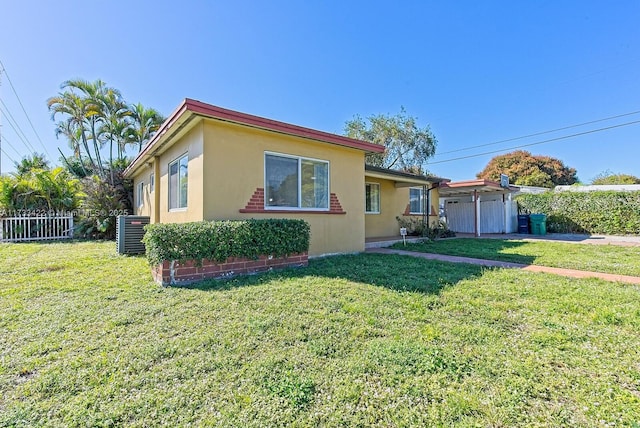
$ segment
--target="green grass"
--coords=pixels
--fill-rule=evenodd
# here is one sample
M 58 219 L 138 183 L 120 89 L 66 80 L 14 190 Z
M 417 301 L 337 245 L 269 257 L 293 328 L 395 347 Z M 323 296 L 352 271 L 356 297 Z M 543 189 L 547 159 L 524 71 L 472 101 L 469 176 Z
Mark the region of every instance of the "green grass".
M 541 241 L 460 238 L 418 243 L 407 243 L 406 247 L 402 243 L 394 244 L 392 248 L 421 252 L 477 258 L 527 264 L 627 275 L 640 276 L 640 246 L 628 247 L 609 245 L 603 245 L 581 244 Z
M 341 256 L 311 261 L 309 267 L 186 288 L 160 288 L 151 282 L 149 269 L 144 258 L 116 256 L 113 243 L 0 244 L 0 426 L 365 426 L 639 426 L 640 409 L 640 287 L 594 280 L 579 280 L 544 274 L 442 263 L 408 257 L 372 254 Z

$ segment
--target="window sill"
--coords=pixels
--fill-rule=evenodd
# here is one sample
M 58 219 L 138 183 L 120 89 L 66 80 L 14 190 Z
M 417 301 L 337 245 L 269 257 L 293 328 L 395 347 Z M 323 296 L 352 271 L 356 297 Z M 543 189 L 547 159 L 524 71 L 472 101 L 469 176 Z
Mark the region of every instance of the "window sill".
M 276 213 L 281 214 L 281 213 L 304 214 L 346 214 L 346 212 L 342 210 L 311 210 L 289 209 L 280 209 L 248 208 L 238 210 L 241 213 Z
M 170 209 L 167 211 L 172 212 L 186 212 L 188 208 L 186 207 L 184 208 L 176 208 Z
M 374 215 L 378 215 L 381 213 L 378 211 L 376 212 L 365 212 L 366 215 L 370 215 L 370 214 Z

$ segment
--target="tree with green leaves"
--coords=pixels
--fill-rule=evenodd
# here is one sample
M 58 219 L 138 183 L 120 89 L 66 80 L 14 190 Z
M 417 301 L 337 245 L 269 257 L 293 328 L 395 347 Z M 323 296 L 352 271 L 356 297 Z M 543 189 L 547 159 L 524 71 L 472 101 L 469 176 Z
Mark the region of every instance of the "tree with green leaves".
M 50 98 L 47 102 L 53 120 L 58 120 L 56 124 L 56 135 L 66 137 L 73 152 L 72 156 L 66 156 L 61 152 L 62 158 L 69 172 L 80 179 L 84 196 L 82 202 L 85 213 L 91 213 L 78 222 L 78 235 L 83 236 L 112 238 L 115 233 L 115 219 L 111 213 L 116 212 L 132 212 L 132 185 L 130 180 L 125 180 L 122 173 L 130 161 L 125 154 L 128 148 L 140 151 L 154 136 L 164 119 L 155 109 L 146 108 L 141 104 L 128 104 L 123 98 L 119 90 L 109 86 L 103 81 L 99 79 L 93 82 L 79 79 L 64 82 L 58 95 Z
M 56 124 L 56 135 L 66 137 L 73 152 L 73 156 L 80 162 L 71 162 L 65 158 L 65 162 L 69 167 L 72 163 L 85 169 L 85 175 L 96 174 L 102 179 L 114 184 L 115 176 L 112 170 L 115 164 L 122 165 L 125 158 L 126 147 L 131 146 L 139 151 L 149 142 L 164 120 L 163 116 L 154 109 L 146 108 L 141 104 L 127 104 L 119 90 L 108 86 L 105 82 L 99 79 L 93 82 L 80 79 L 64 81 L 61 87 L 62 91 L 56 96 L 49 98 L 47 102 L 53 120 L 60 119 Z M 103 149 L 108 145 L 108 162 L 103 161 Z M 114 148 L 118 151 L 114 159 Z
M 595 177 L 592 181 L 592 185 L 613 185 L 636 184 L 640 184 L 640 178 L 629 174 L 615 173 L 609 170 L 606 170 Z
M 141 151 L 144 146 L 149 142 L 164 120 L 164 119 L 160 113 L 154 109 L 150 108 L 145 108 L 142 104 L 138 103 L 129 105 L 129 112 L 133 124 L 130 144 L 137 144 L 138 151 Z
M 79 207 L 82 197 L 80 181 L 72 177 L 68 171 L 61 167 L 50 169 L 44 169 L 34 168 L 18 173 L 0 177 L 0 209 L 10 212 L 20 210 L 35 211 L 62 211 L 73 210 Z
M 382 153 L 367 154 L 366 163 L 373 166 L 420 173 L 425 173 L 428 161 L 435 153 L 437 141 L 429 126 L 419 127 L 416 118 L 407 114 L 403 107 L 399 113 L 393 116 L 383 114 L 369 116 L 366 120 L 357 115 L 345 124 L 345 136 L 384 146 L 386 150 Z
M 16 175 L 21 176 L 27 175 L 33 171 L 40 170 L 50 170 L 49 161 L 45 158 L 44 154 L 34 153 L 33 154 L 22 158 L 20 162 L 15 162 Z
M 563 162 L 555 158 L 544 156 L 535 156 L 526 151 L 520 150 L 509 153 L 496 156 L 490 160 L 486 167 L 482 171 L 477 174 L 477 178 L 498 181 L 500 180 L 500 174 L 505 174 L 509 176 L 510 182 L 519 185 L 543 187 L 551 188 L 557 185 L 571 185 L 578 182 L 575 169 L 565 166 Z

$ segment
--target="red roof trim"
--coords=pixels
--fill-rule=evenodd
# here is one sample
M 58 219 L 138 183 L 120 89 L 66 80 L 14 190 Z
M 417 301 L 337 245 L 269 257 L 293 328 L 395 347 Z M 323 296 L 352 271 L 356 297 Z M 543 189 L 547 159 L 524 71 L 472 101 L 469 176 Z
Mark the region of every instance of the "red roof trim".
M 187 111 L 211 118 L 264 129 L 286 134 L 366 151 L 381 153 L 385 151 L 383 146 L 339 135 L 264 118 L 223 108 L 186 98 L 179 106 L 164 122 L 151 140 L 134 159 L 124 172 L 125 176 L 132 171 L 140 159 L 153 150 L 156 143 L 167 130 Z
M 189 99 L 185 99 L 186 110 L 213 118 L 265 129 L 291 135 L 349 147 L 366 151 L 382 153 L 385 150 L 383 146 L 351 138 L 299 126 L 252 115 L 218 107 L 195 100 Z

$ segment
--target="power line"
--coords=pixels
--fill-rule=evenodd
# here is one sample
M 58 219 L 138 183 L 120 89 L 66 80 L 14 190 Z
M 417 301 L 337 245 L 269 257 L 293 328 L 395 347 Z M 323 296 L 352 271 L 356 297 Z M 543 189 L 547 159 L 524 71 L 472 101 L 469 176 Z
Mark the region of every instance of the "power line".
M 11 162 L 16 163 L 16 161 L 9 156 L 5 150 L 0 147 L 0 150 Z
M 2 71 L 5 75 L 23 111 L 26 117 L 28 122 L 44 150 L 47 155 L 51 158 L 51 156 L 36 130 L 22 102 L 19 97 L 15 88 L 8 74 L 6 69 L 0 60 L 0 67 L 2 67 Z
M 20 156 L 22 156 L 22 154 L 7 140 L 6 136 L 3 135 L 2 138 L 2 143 L 5 143 L 14 150 L 14 152 Z
M 465 147 L 463 148 L 437 153 L 433 156 L 438 156 L 451 153 L 470 150 L 476 148 L 484 147 L 518 140 L 532 137 L 556 132 L 564 130 L 583 126 L 591 124 L 610 120 L 632 115 L 640 114 L 640 110 L 604 118 L 567 126 L 546 131 L 538 132 L 518 137 L 498 141 L 489 143 Z
M 448 162 L 492 154 L 503 152 L 509 150 L 527 147 L 542 144 L 561 140 L 594 133 L 612 129 L 631 125 L 640 123 L 640 120 L 611 126 L 587 131 L 555 138 L 541 141 L 512 147 L 508 148 L 476 154 L 449 159 L 433 162 L 429 162 L 429 166 L 430 165 Z
M 0 106 L 0 112 L 4 113 L 4 117 L 8 119 L 7 122 L 11 127 L 23 143 L 27 149 L 33 153 L 37 152 L 28 140 L 28 139 L 15 120 L 11 114 L 8 110 L 3 110 Z M 0 98 L 0 104 L 6 107 Z

